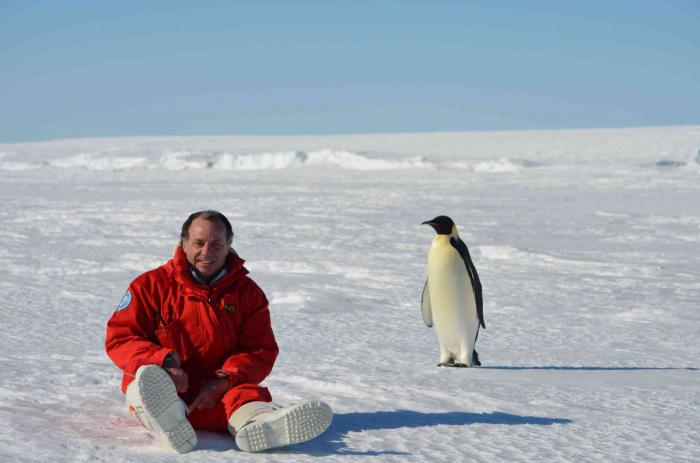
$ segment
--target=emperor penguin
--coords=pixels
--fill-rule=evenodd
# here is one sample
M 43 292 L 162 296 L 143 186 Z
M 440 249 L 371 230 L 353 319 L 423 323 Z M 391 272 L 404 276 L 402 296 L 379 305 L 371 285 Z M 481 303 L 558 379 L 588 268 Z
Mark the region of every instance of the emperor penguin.
M 435 326 L 440 348 L 440 360 L 438 366 L 457 367 L 481 366 L 477 353 L 474 349 L 480 326 L 485 328 L 481 282 L 466 245 L 460 238 L 456 226 L 451 218 L 443 215 L 422 223 L 432 226 L 437 233 L 428 252 L 428 276 L 423 290 L 421 308 L 423 319 L 428 327 Z

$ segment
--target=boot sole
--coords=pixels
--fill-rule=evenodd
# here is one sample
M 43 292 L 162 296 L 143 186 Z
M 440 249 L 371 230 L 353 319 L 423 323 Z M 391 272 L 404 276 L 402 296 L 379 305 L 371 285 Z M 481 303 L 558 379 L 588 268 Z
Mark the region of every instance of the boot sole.
M 187 419 L 183 409 L 184 405 L 178 396 L 174 385 L 168 374 L 160 367 L 153 365 L 142 367 L 137 371 L 136 378 L 141 406 L 135 407 L 135 412 L 140 420 L 147 422 L 165 446 L 178 453 L 185 453 L 193 449 L 197 443 L 196 433 Z
M 332 419 L 332 411 L 327 404 L 320 402 L 305 402 L 292 407 L 285 413 L 268 421 L 253 422 L 245 426 L 235 436 L 236 443 L 241 450 L 248 452 L 258 452 L 274 448 L 283 447 L 308 441 L 323 433 L 330 426 Z

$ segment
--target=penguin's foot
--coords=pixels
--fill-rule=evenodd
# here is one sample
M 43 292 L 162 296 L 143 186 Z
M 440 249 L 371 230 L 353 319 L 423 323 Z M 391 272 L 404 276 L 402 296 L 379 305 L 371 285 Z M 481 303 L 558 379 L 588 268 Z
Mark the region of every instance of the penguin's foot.
M 452 366 L 460 368 L 468 368 L 469 366 L 468 364 L 462 363 L 454 363 Z
M 448 361 L 444 362 L 440 362 L 437 366 L 442 367 L 452 367 L 456 366 L 454 358 L 450 358 Z
M 473 352 L 472 363 L 473 361 L 473 366 L 481 366 L 481 361 L 480 363 L 479 357 L 477 351 L 474 350 Z

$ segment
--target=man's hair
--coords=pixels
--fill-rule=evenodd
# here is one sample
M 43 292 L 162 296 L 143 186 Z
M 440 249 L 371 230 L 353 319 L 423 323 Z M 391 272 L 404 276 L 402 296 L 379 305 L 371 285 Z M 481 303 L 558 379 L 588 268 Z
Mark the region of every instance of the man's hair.
M 224 226 L 226 232 L 228 246 L 231 246 L 234 234 L 230 221 L 221 213 L 213 210 L 205 210 L 191 214 L 185 222 L 183 223 L 181 233 L 181 241 L 189 239 L 189 229 L 193 221 L 198 218 L 201 218 L 208 221 L 216 223 L 217 222 Z

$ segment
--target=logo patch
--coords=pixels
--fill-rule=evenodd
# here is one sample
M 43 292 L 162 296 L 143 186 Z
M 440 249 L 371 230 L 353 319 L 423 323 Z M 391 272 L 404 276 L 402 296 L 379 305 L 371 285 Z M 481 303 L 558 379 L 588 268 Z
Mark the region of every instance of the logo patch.
M 132 296 L 130 290 L 127 290 L 126 292 L 117 306 L 115 310 L 116 313 L 116 311 L 120 311 L 127 308 L 130 304 L 132 300 Z

